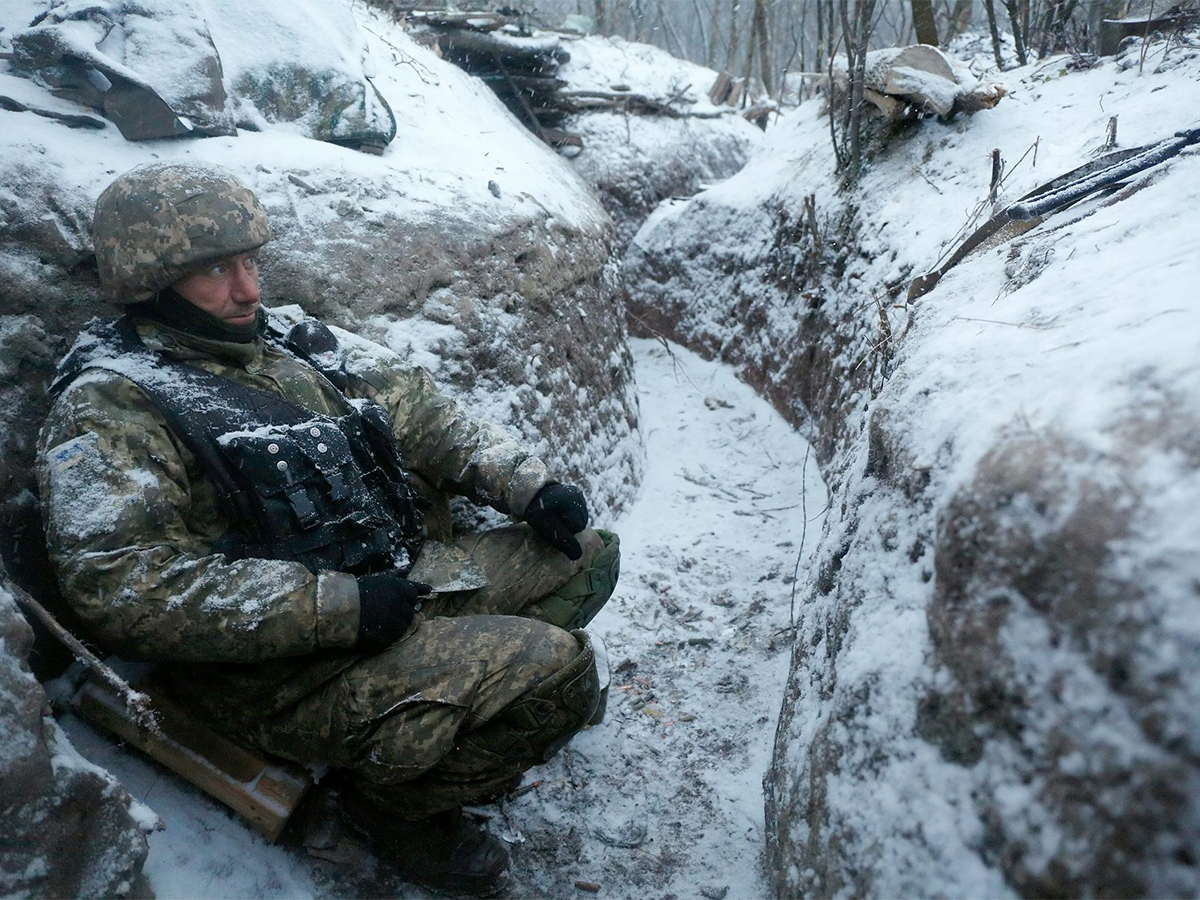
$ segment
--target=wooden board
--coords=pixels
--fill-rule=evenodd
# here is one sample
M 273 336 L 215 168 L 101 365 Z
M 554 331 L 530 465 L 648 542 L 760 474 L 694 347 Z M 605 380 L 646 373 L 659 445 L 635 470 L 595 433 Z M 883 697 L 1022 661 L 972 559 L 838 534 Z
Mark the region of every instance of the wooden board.
M 89 680 L 74 697 L 74 705 L 84 718 L 138 748 L 245 818 L 270 841 L 275 841 L 312 783 L 308 773 L 298 766 L 264 756 L 235 742 L 199 721 L 159 690 L 141 686 L 159 717 L 160 732 L 156 734 L 138 728 L 120 699 L 103 685 Z

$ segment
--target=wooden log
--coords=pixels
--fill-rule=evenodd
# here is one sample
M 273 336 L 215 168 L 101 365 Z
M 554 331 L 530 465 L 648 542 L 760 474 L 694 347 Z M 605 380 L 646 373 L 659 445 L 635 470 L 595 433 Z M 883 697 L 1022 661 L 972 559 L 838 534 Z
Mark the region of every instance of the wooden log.
M 561 147 L 568 146 L 582 149 L 584 145 L 580 135 L 552 128 L 544 128 L 542 131 L 542 138 L 556 147 Z
M 682 118 L 685 114 L 663 102 L 641 94 L 583 90 L 560 93 L 560 97 L 578 109 L 623 108 L 634 113 L 647 113 L 672 118 Z
M 732 85 L 729 93 L 725 102 L 728 107 L 736 107 L 740 101 L 745 87 L 744 81 L 740 80 L 735 80 Z
M 569 60 L 570 54 L 558 45 L 556 40 L 529 39 L 528 43 L 519 43 L 515 40 L 504 40 L 489 34 L 466 31 L 448 30 L 439 35 L 439 44 L 447 58 L 463 55 L 497 59 L 503 62 L 511 73 L 519 67 L 523 70 L 537 66 L 550 70 Z
M 406 13 L 405 17 L 410 21 L 439 27 L 466 28 L 481 32 L 494 31 L 511 22 L 516 22 L 515 18 L 492 12 L 458 12 L 446 10 L 413 10 Z
M 140 728 L 118 696 L 99 682 L 88 680 L 75 695 L 74 704 L 81 716 L 138 748 L 243 817 L 270 841 L 275 841 L 312 783 L 308 773 L 299 766 L 266 757 L 237 743 L 203 723 L 168 697 L 161 689 L 143 688 L 160 719 L 157 733 Z
M 553 94 L 568 84 L 565 80 L 551 77 L 514 74 L 506 77 L 502 72 L 490 72 L 477 75 L 491 86 L 497 83 L 503 84 L 510 83 L 527 91 Z
M 1200 9 L 1185 10 L 1177 9 L 1164 16 L 1152 18 L 1103 19 L 1099 29 L 1099 55 L 1104 56 L 1114 55 L 1118 52 L 1120 43 L 1124 38 L 1133 36 L 1142 37 L 1152 33 L 1171 30 L 1200 21 Z
M 708 95 L 711 102 L 715 105 L 720 105 L 725 102 L 729 94 L 733 81 L 732 77 L 728 71 L 722 71 L 718 76 L 711 88 Z
M 865 87 L 863 91 L 864 99 L 874 105 L 889 119 L 896 119 L 915 118 L 918 108 L 912 104 L 890 95 L 881 93 Z
M 560 107 L 535 107 L 530 108 L 532 112 L 544 125 L 549 120 L 560 120 L 566 116 L 569 112 Z

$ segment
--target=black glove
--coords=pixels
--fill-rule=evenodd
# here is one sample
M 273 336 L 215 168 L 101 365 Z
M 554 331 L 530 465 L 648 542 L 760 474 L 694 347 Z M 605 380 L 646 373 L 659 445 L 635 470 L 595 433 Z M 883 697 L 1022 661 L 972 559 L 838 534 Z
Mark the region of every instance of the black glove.
M 524 518 L 537 534 L 566 555 L 570 560 L 578 560 L 582 555 L 582 548 L 574 536 L 587 526 L 589 515 L 586 501 L 582 492 L 577 487 L 551 482 L 541 488 L 528 506 Z
M 382 649 L 396 640 L 407 630 L 420 606 L 419 598 L 430 593 L 431 585 L 409 580 L 395 573 L 388 572 L 358 577 L 360 612 L 357 646 L 364 649 Z

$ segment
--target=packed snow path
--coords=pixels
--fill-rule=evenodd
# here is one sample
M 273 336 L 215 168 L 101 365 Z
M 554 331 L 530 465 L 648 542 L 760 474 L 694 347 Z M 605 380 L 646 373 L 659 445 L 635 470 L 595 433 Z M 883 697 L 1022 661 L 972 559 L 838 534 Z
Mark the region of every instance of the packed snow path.
M 495 832 L 511 842 L 514 861 L 511 897 L 703 897 L 717 900 L 768 895 L 762 870 L 763 810 L 761 779 L 767 765 L 789 659 L 793 577 L 804 534 L 804 566 L 819 535 L 827 495 L 805 441 L 727 367 L 651 340 L 634 340 L 642 428 L 648 461 L 640 497 L 614 525 L 622 537 L 623 571 L 617 594 L 591 627 L 606 643 L 613 673 L 605 722 L 581 734 L 550 764 L 530 771 L 517 795 L 479 809 Z M 174 778 L 72 722 L 71 736 L 90 758 L 107 767 L 163 818 L 167 828 L 153 835 L 146 873 L 159 900 L 174 898 L 428 896 L 343 845 L 327 855 L 342 857 L 341 865 L 313 860 L 298 846 L 269 846 L 236 818 Z

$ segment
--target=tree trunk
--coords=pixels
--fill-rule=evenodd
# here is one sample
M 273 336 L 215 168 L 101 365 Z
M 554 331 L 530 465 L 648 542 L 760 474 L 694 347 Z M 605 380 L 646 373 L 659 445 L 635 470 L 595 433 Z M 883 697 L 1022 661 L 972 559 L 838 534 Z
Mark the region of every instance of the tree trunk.
M 935 15 L 932 0 L 911 0 L 912 19 L 918 43 L 934 46 L 939 46 L 939 40 Z
M 760 69 L 763 87 L 769 98 L 773 98 L 775 94 L 769 30 L 767 20 L 766 0 L 755 0 L 753 15 L 753 29 L 757 34 Z
M 711 22 L 712 28 L 706 28 L 706 23 L 709 19 L 704 14 L 700 6 L 699 0 L 693 0 L 693 7 L 695 11 L 697 25 L 699 32 L 699 46 L 704 54 L 703 63 L 705 67 L 712 68 L 713 53 L 714 47 L 711 34 L 715 31 L 715 21 Z
M 970 25 L 973 17 L 973 5 L 972 0 L 956 0 L 951 17 L 952 21 L 953 32 L 955 35 L 964 33 Z
M 1025 42 L 1025 18 L 1024 14 L 1027 10 L 1028 4 L 1022 0 L 1004 0 L 1008 12 L 1014 40 L 1015 50 L 1019 65 L 1024 66 L 1028 61 Z
M 861 133 L 862 114 L 864 101 L 865 61 L 875 9 L 875 0 L 854 0 L 854 14 L 852 20 L 849 12 L 850 0 L 842 0 L 841 7 L 843 33 L 847 54 L 848 73 L 850 82 L 847 108 L 843 119 L 845 123 L 844 132 L 847 148 L 847 161 L 846 182 L 850 183 L 858 178 L 862 167 Z
M 732 0 L 729 24 L 729 42 L 726 63 L 726 69 L 733 71 L 738 54 L 739 37 L 738 30 L 738 16 L 740 7 L 739 0 Z
M 642 0 L 632 0 L 630 10 L 632 21 L 634 41 L 644 42 L 645 16 L 642 6 Z
M 747 40 L 747 51 L 741 77 L 745 90 L 743 94 L 743 102 L 749 93 L 750 80 L 756 48 L 754 19 L 751 22 L 751 28 Z
M 814 71 L 823 71 L 824 65 L 826 36 L 825 36 L 823 8 L 825 0 L 816 0 L 817 7 L 816 10 L 817 30 L 816 41 L 816 51 Z
M 663 45 L 667 51 L 678 58 L 685 59 L 687 54 L 682 41 L 666 15 L 664 8 L 664 0 L 658 0 L 658 17 L 663 36 Z
M 994 0 L 984 0 L 993 47 L 995 60 L 1000 71 L 1004 71 L 1004 66 L 1002 54 L 1002 48 L 994 6 Z

